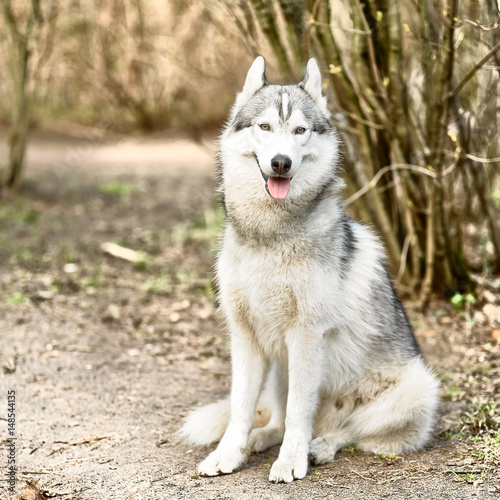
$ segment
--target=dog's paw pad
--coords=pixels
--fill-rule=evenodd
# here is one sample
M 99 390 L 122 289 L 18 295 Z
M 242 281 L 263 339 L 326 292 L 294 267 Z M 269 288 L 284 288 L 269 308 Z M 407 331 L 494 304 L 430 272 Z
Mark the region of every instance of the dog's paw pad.
M 245 460 L 245 455 L 241 452 L 221 453 L 216 450 L 207 457 L 198 467 L 198 473 L 203 476 L 215 476 L 221 474 L 229 474 L 241 466 Z
M 301 459 L 296 459 L 290 462 L 284 462 L 279 459 L 275 461 L 270 471 L 269 480 L 278 483 L 282 482 L 289 483 L 296 479 L 301 479 L 305 477 L 307 473 L 307 456 Z
M 215 476 L 219 474 L 217 467 L 218 464 L 216 460 L 210 456 L 209 456 L 202 462 L 201 463 L 198 468 L 198 473 L 203 476 Z

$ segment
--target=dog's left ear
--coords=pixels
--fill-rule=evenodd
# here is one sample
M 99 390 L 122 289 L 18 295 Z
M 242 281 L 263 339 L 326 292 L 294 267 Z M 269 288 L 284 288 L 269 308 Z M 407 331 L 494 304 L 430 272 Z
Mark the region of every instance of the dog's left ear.
M 314 58 L 310 58 L 307 64 L 303 80 L 298 85 L 305 90 L 316 103 L 322 112 L 327 116 L 329 116 L 326 99 L 322 93 L 322 86 L 321 73 L 317 63 Z
M 263 57 L 259 56 L 254 61 L 248 72 L 242 92 L 238 94 L 235 105 L 236 110 L 240 110 L 256 92 L 268 84 L 265 74 L 265 61 Z

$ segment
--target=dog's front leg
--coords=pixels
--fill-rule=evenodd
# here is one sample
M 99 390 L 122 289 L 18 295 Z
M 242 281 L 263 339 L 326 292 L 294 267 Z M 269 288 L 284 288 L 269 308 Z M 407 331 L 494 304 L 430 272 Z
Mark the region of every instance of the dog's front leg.
M 265 375 L 266 361 L 257 353 L 249 340 L 234 327 L 231 340 L 232 358 L 232 382 L 230 416 L 229 424 L 216 450 L 209 455 L 199 466 L 199 471 L 201 475 L 213 476 L 222 473 L 230 473 L 242 465 L 247 457 L 247 443 L 249 434 L 254 422 L 257 402 Z
M 307 473 L 309 444 L 311 440 L 314 415 L 317 405 L 322 372 L 322 358 L 321 343 L 322 335 L 312 331 L 295 330 L 288 333 L 286 340 L 288 351 L 289 385 L 285 424 L 285 434 L 278 458 L 271 468 L 269 479 L 275 482 L 290 482 L 294 479 L 302 479 Z

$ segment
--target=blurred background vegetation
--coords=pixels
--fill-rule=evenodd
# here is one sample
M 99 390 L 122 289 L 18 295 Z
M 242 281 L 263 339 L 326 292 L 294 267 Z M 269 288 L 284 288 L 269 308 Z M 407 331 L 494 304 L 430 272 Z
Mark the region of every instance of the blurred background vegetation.
M 424 306 L 433 290 L 464 294 L 474 291 L 479 281 L 500 270 L 500 43 L 499 6 L 496 0 L 461 2 L 457 0 L 367 0 L 216 0 L 212 2 L 167 0 L 1 0 L 0 29 L 0 121 L 8 130 L 9 157 L 0 159 L 0 195 L 18 190 L 22 183 L 25 151 L 30 129 L 62 127 L 74 123 L 125 133 L 164 130 L 186 133 L 196 139 L 221 127 L 253 57 L 262 53 L 268 61 L 268 78 L 273 82 L 299 81 L 308 57 L 316 57 L 324 74 L 324 91 L 329 98 L 334 122 L 342 139 L 343 166 L 348 184 L 346 199 L 352 213 L 375 227 L 384 238 L 399 290 L 417 297 Z

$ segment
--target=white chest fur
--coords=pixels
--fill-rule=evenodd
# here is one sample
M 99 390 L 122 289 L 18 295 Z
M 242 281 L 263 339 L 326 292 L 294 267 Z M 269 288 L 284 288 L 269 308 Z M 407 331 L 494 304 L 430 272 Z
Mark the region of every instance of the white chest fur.
M 255 345 L 269 359 L 282 359 L 287 349 L 283 349 L 284 339 L 287 332 L 302 325 L 323 325 L 324 330 L 335 326 L 334 318 L 340 316 L 334 312 L 338 289 L 335 285 L 339 280 L 332 268 L 327 272 L 317 263 L 314 257 L 307 253 L 302 245 L 284 243 L 277 248 L 267 248 L 238 243 L 231 233 L 226 235 L 217 268 L 220 287 L 220 297 L 223 310 L 234 327 L 250 338 Z

